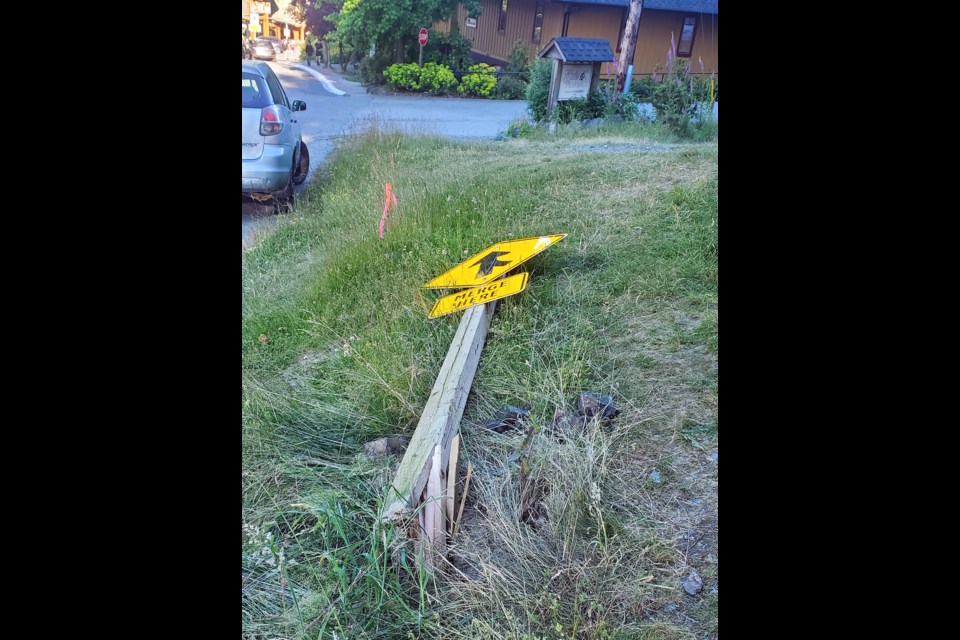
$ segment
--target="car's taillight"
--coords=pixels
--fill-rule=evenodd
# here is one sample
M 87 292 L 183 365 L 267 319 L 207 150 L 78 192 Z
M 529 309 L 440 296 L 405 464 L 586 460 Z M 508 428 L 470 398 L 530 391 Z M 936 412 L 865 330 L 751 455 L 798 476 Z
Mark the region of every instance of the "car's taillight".
M 277 106 L 274 105 L 263 108 L 261 114 L 260 134 L 264 136 L 275 135 L 280 133 L 284 125 L 280 112 Z

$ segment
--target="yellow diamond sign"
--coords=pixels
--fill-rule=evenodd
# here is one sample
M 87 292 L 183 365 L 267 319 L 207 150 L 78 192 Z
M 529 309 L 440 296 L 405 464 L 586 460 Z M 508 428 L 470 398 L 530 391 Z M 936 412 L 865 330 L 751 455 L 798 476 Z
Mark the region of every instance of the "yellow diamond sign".
M 501 242 L 487 248 L 425 284 L 424 288 L 440 288 L 473 287 L 483 285 L 497 278 L 538 254 L 555 243 L 565 238 L 567 234 L 553 234 Z M 522 288 L 513 292 L 520 292 Z
M 527 287 L 529 274 L 524 272 L 498 280 L 483 286 L 467 289 L 441 298 L 436 302 L 431 311 L 429 317 L 434 318 L 482 304 L 522 292 Z

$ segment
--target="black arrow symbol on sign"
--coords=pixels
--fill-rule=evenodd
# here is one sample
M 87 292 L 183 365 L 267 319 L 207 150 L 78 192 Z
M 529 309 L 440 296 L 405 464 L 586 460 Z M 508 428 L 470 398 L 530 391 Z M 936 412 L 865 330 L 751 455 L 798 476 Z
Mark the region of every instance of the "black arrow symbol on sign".
M 487 276 L 491 274 L 494 267 L 497 266 L 505 266 L 511 263 L 508 261 L 502 261 L 497 258 L 502 255 L 506 255 L 510 252 L 492 251 L 480 260 L 471 265 L 471 267 L 479 265 L 479 269 L 476 277 Z

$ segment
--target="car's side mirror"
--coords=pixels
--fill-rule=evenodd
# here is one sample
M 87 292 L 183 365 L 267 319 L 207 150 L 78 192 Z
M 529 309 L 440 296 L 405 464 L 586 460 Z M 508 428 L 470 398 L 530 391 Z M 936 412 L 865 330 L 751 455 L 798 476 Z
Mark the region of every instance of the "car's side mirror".
M 294 100 L 292 104 L 292 111 L 296 112 L 297 111 L 305 111 L 307 106 L 305 101 L 299 100 Z

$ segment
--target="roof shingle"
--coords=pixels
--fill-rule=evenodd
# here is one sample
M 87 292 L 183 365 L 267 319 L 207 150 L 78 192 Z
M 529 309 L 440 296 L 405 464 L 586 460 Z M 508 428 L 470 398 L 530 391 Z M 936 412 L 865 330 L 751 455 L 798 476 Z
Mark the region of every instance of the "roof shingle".
M 718 0 L 644 0 L 643 9 L 663 10 L 690 13 L 701 13 L 718 15 Z M 622 7 L 629 7 L 629 0 L 572 0 L 577 4 L 583 4 Z
M 537 56 L 542 57 L 555 47 L 565 62 L 599 62 L 614 61 L 614 55 L 608 40 L 600 38 L 579 38 L 562 37 L 553 39 Z

